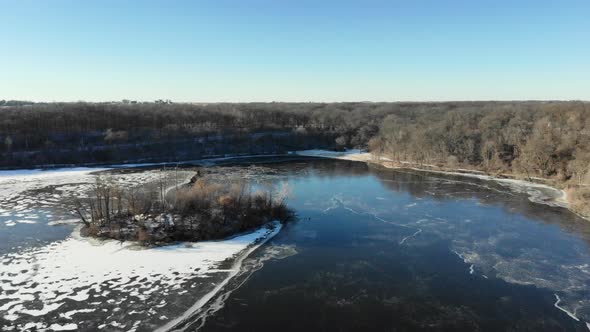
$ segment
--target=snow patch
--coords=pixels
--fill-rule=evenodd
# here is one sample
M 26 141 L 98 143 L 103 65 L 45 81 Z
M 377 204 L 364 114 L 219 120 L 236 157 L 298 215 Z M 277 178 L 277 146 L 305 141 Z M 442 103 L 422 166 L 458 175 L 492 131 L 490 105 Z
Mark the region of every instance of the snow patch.
M 265 241 L 279 232 L 282 224 L 274 222 L 249 233 L 220 241 L 207 241 L 195 243 L 184 243 L 154 248 L 140 248 L 133 242 L 103 241 L 80 238 L 74 235 L 62 241 L 52 243 L 43 247 L 28 249 L 19 253 L 11 253 L 0 256 L 0 261 L 5 263 L 0 271 L 0 303 L 8 301 L 3 307 L 3 318 L 12 321 L 29 316 L 43 316 L 56 310 L 68 300 L 83 301 L 89 299 L 89 290 L 94 290 L 96 299 L 104 291 L 118 291 L 139 302 L 146 302 L 147 296 L 133 291 L 139 288 L 146 288 L 156 292 L 177 286 L 197 276 L 205 276 L 209 273 L 228 273 L 229 276 L 210 293 L 200 300 L 206 302 L 236 273 L 232 270 L 224 272 L 216 269 L 220 262 L 236 257 L 242 259 Z M 76 312 L 68 312 L 63 314 L 70 316 Z M 32 309 L 39 308 L 40 301 L 43 309 Z
M 74 224 L 78 224 L 82 221 L 79 219 L 63 219 L 61 220 L 54 220 L 47 223 L 47 225 L 53 226 L 56 225 L 61 225 Z
M 358 149 L 351 149 L 343 151 L 335 151 L 316 149 L 309 150 L 297 151 L 291 153 L 300 156 L 317 157 L 346 160 L 359 161 L 369 161 L 372 157 L 371 153 Z
M 78 326 L 74 323 L 70 323 L 61 325 L 56 323 L 53 323 L 49 328 L 54 331 L 68 331 L 77 330 Z
M 250 243 L 257 241 L 255 245 L 246 248 L 245 253 L 241 255 L 241 257 L 235 261 L 231 268 L 227 277 L 221 283 L 217 284 L 213 290 L 200 299 L 182 315 L 172 320 L 165 325 L 155 330 L 160 332 L 167 331 L 182 323 L 197 313 L 218 293 L 227 285 L 229 281 L 233 278 L 240 272 L 244 259 L 246 258 L 255 250 L 277 234 L 278 234 L 283 225 L 278 222 L 274 222 L 272 227 L 266 228 L 263 236 L 259 236 Z

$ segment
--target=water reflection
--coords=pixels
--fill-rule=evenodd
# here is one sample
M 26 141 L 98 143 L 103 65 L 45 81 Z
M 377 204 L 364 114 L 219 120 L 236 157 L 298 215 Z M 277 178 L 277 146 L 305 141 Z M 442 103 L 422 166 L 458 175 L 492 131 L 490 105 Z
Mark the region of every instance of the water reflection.
M 347 161 L 312 161 L 304 163 L 271 166 L 283 172 L 296 190 L 291 202 L 303 220 L 288 227 L 273 241 L 273 245 L 296 247 L 296 255 L 268 261 L 228 297 L 222 309 L 218 307 L 215 313 L 185 326 L 191 329 L 200 326 L 206 331 L 241 330 L 273 331 L 277 330 L 376 331 L 496 331 L 503 330 L 526 331 L 587 330 L 585 321 L 590 320 L 590 255 L 588 244 L 589 225 L 567 210 L 531 202 L 527 194 L 511 191 L 507 187 L 490 181 L 404 170 L 385 170 Z M 266 255 L 263 250 L 254 260 Z

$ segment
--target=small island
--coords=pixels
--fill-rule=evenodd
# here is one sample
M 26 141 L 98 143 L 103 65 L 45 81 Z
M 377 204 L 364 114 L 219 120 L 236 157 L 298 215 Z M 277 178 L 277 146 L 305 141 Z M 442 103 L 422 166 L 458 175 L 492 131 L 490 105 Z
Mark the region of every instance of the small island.
M 107 179 L 99 176 L 88 198 L 80 199 L 76 202 L 76 211 L 83 225 L 81 232 L 82 236 L 125 241 L 137 241 L 145 246 L 162 245 L 179 241 L 198 241 L 219 239 L 255 229 L 274 221 L 286 222 L 294 219 L 294 212 L 288 208 L 285 201 L 290 191 L 286 182 L 278 186 L 254 188 L 245 181 L 231 181 L 206 178 L 198 171 L 188 183 L 165 188 L 161 183 L 149 188 L 122 189 Z

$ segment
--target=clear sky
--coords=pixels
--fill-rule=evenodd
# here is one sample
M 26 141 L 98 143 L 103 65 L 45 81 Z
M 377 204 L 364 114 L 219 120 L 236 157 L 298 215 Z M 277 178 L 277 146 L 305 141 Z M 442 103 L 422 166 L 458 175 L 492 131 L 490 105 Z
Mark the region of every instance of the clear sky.
M 590 0 L 430 0 L 349 1 L 343 0 L 214 0 L 209 1 L 53 0 L 0 0 L 0 99 L 20 99 L 40 101 L 101 101 L 127 99 L 144 100 L 167 99 L 196 102 L 239 101 L 351 101 L 573 99 L 590 100 Z

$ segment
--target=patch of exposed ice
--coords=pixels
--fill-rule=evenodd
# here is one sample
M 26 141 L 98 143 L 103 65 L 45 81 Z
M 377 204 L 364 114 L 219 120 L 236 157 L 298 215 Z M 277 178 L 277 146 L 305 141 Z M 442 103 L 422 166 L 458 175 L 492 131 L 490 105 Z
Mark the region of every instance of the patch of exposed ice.
M 548 253 L 535 248 L 514 248 L 510 255 L 503 255 L 499 249 L 505 243 L 516 241 L 527 241 L 516 234 L 506 233 L 496 235 L 492 237 L 474 241 L 472 237 L 465 238 L 461 235 L 455 233 L 453 241 L 456 250 L 451 250 L 469 266 L 469 274 L 475 274 L 475 267 L 481 268 L 483 273 L 494 273 L 496 277 L 510 283 L 522 285 L 528 285 L 560 292 L 563 298 L 559 298 L 555 306 L 561 310 L 577 317 L 576 312 L 580 313 L 582 318 L 587 318 L 582 312 L 586 312 L 590 306 L 590 299 L 588 299 L 588 285 L 590 281 L 590 274 L 586 269 L 586 264 L 575 263 L 581 260 L 585 260 L 584 256 L 580 257 L 573 255 L 569 257 L 565 257 Z M 578 251 L 573 247 L 571 251 Z

